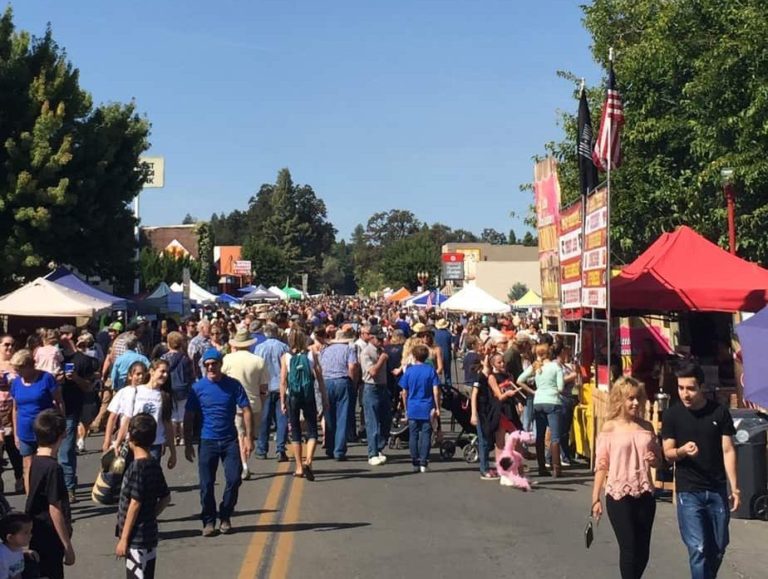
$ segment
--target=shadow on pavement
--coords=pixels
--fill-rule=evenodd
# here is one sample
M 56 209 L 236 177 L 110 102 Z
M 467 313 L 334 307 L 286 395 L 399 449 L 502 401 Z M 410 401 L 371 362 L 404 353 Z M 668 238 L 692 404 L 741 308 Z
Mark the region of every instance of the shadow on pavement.
M 268 533 L 296 532 L 309 531 L 316 531 L 320 532 L 344 530 L 370 526 L 369 522 L 360 522 L 356 523 L 299 523 L 233 526 L 232 534 L 255 533 L 253 532 Z M 161 541 L 179 539 L 183 539 L 201 536 L 201 529 L 197 528 L 193 529 L 183 529 L 168 531 L 160 531 L 158 536 Z
M 186 516 L 174 518 L 163 518 L 159 519 L 159 523 L 183 522 L 188 521 L 196 521 L 200 520 L 200 513 L 194 513 Z M 236 517 L 254 515 L 259 515 L 263 513 L 273 513 L 278 511 L 274 509 L 256 509 L 252 510 L 241 511 L 239 510 L 235 511 L 234 516 Z

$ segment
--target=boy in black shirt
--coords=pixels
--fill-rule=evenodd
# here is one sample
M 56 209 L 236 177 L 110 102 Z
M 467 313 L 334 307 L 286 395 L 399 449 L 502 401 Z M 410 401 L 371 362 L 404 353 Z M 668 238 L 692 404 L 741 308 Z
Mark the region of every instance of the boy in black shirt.
M 71 541 L 71 520 L 70 507 L 62 468 L 58 463 L 56 457 L 66 431 L 66 421 L 58 411 L 50 409 L 40 412 L 34 422 L 34 429 L 38 445 L 37 453 L 32 459 L 29 476 L 29 492 L 26 503 L 26 511 L 33 519 L 32 537 L 30 548 L 38 553 L 40 558 L 40 576 L 52 579 L 62 579 L 64 575 L 63 565 L 75 565 L 75 555 Z
M 733 421 L 727 408 L 705 398 L 701 388 L 704 382 L 703 370 L 694 362 L 684 362 L 676 372 L 680 402 L 667 410 L 663 416 L 662 433 L 664 453 L 668 461 L 676 463 L 677 516 L 682 539 L 688 549 L 692 579 L 711 579 L 716 577 L 729 541 L 728 526 L 731 512 L 738 508 L 740 492 L 737 485 L 736 455 L 731 438 L 735 433 Z M 726 480 L 730 486 L 730 495 L 727 489 Z
M 154 579 L 158 540 L 158 526 L 157 517 L 170 503 L 170 493 L 160 465 L 150 456 L 149 449 L 155 440 L 157 424 L 151 414 L 141 413 L 134 416 L 129 422 L 129 443 L 134 459 L 125 472 L 120 495 L 116 536 L 120 539 L 115 550 L 117 557 L 126 557 L 126 578 L 131 579 Z

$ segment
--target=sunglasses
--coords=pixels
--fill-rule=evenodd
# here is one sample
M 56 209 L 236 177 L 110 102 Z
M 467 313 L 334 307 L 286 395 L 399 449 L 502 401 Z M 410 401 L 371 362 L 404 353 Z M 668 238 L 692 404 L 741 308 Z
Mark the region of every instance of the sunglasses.
M 203 363 L 203 366 L 207 368 L 212 367 L 219 364 L 219 362 L 217 361 L 208 361 Z

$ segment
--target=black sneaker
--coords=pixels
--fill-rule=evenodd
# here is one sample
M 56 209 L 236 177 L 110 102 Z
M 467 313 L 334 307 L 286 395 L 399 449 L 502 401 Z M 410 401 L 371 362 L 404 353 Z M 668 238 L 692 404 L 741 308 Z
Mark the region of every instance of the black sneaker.
M 289 462 L 289 458 L 285 452 L 281 452 L 276 455 L 277 462 Z

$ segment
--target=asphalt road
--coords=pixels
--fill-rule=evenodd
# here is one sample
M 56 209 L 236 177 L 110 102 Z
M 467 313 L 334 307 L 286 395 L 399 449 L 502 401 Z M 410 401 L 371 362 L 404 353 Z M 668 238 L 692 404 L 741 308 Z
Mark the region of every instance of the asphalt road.
M 158 578 L 214 577 L 377 578 L 417 577 L 616 578 L 618 549 L 607 519 L 599 527 L 591 550 L 584 549 L 582 531 L 590 501 L 591 476 L 585 467 L 570 468 L 562 479 L 541 479 L 535 491 L 527 493 L 480 480 L 477 467 L 458 458 L 445 462 L 434 460 L 427 474 L 413 474 L 406 450 L 390 451 L 390 461 L 382 467 L 368 466 L 363 445 L 354 445 L 346 463 L 317 459 L 315 483 L 291 477 L 292 464 L 251 460 L 256 476 L 242 485 L 233 535 L 201 538 L 196 467 L 182 460 L 175 470 L 166 473 L 173 492 L 172 506 L 162 515 L 158 568 Z M 89 500 L 90 481 L 97 468 L 97 452 L 80 458 L 81 500 L 73 508 L 77 563 L 66 576 L 92 579 L 124 576 L 123 566 L 114 557 L 115 508 L 96 505 Z M 732 541 L 720 576 L 726 578 L 765 578 L 768 565 L 768 522 L 733 520 L 731 526 Z M 646 578 L 688 577 L 686 553 L 680 540 L 672 505 L 663 499 L 659 504 L 653 536 L 651 560 Z M 22 506 L 22 497 L 8 496 L 12 506 Z M 6 488 L 12 488 L 10 473 L 4 473 Z M 91 437 L 89 445 L 96 449 L 98 440 Z

